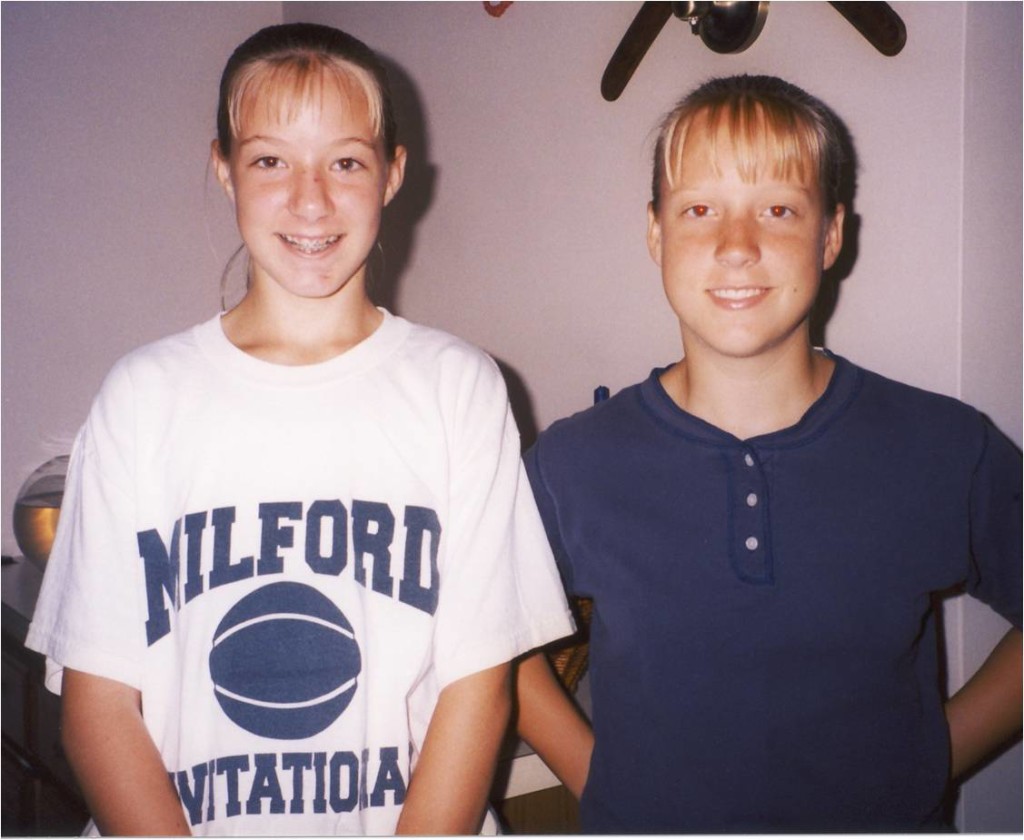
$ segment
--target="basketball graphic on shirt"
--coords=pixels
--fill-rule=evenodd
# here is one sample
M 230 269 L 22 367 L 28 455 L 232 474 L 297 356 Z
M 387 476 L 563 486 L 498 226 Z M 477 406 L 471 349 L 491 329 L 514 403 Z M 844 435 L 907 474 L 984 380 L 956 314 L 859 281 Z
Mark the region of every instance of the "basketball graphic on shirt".
M 216 629 L 209 658 L 209 666 L 217 700 L 225 713 L 235 724 L 256 735 L 279 739 L 302 739 L 323 731 L 345 711 L 355 693 L 361 666 L 360 650 L 352 626 L 340 609 L 316 588 L 293 582 L 278 582 L 250 593 L 229 610 Z

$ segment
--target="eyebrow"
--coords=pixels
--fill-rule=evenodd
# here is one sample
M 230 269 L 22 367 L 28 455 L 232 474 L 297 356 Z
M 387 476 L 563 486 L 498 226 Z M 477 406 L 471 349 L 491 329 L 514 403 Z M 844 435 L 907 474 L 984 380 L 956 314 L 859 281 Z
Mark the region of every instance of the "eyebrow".
M 817 188 L 811 185 L 807 185 L 785 181 L 777 181 L 770 184 L 759 184 L 765 191 L 791 191 L 813 196 L 817 193 Z M 704 182 L 696 183 L 691 182 L 688 184 L 680 180 L 673 186 L 669 184 L 666 191 L 670 194 L 700 193 L 708 191 L 708 183 Z M 743 182 L 756 186 L 757 182 Z M 711 180 L 711 184 L 716 183 Z
M 237 142 L 238 147 L 241 148 L 253 143 L 260 142 L 265 142 L 278 145 L 286 143 L 287 141 L 273 136 L 263 135 L 253 135 Z M 339 146 L 353 144 L 358 144 L 366 147 L 372 150 L 375 146 L 375 142 L 367 140 L 361 137 L 355 136 L 339 138 L 332 141 L 332 145 Z

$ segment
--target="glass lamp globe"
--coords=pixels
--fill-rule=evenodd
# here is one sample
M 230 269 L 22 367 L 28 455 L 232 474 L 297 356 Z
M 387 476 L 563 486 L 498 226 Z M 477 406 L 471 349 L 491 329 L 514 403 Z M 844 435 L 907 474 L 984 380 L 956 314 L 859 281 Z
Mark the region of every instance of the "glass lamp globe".
M 40 566 L 45 566 L 54 539 L 60 512 L 69 460 L 69 456 L 61 455 L 48 461 L 31 473 L 19 490 L 14 509 L 14 532 L 17 543 L 24 556 Z

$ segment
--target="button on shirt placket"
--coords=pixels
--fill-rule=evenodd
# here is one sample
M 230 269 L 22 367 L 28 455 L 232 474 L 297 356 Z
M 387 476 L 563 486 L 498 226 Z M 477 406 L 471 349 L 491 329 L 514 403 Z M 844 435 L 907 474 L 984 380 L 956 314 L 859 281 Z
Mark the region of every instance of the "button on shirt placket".
M 734 567 L 739 577 L 749 583 L 768 584 L 774 582 L 766 531 L 765 490 L 765 475 L 754 450 L 746 449 L 739 452 L 740 465 L 735 475 L 734 496 L 730 501 L 733 512 L 733 528 L 731 552 L 734 559 Z

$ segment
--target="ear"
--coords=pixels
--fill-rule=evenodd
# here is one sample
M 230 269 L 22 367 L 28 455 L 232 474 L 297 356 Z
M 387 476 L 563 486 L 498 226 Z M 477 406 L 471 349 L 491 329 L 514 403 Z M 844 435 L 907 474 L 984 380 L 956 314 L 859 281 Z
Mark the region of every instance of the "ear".
M 396 146 L 394 159 L 388 165 L 387 179 L 384 196 L 384 205 L 389 204 L 400 188 L 404 180 L 404 175 L 407 156 L 407 152 L 405 146 Z
M 843 204 L 837 204 L 835 211 L 831 219 L 827 222 L 825 231 L 823 253 L 823 271 L 831 268 L 840 254 L 843 240 L 843 227 L 845 215 L 845 208 Z
M 656 211 L 651 201 L 647 205 L 648 219 L 647 244 L 651 259 L 660 267 L 662 263 L 662 234 L 660 222 Z
M 230 166 L 221 153 L 219 143 L 216 139 L 211 142 L 211 148 L 210 161 L 218 181 L 228 197 L 233 203 L 235 196 L 230 174 Z

